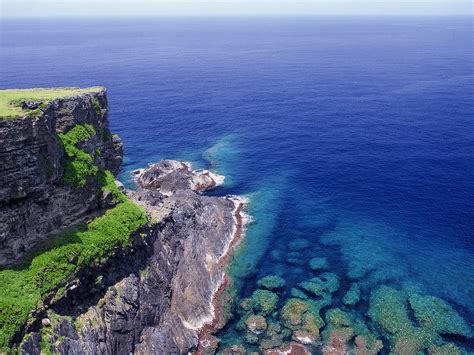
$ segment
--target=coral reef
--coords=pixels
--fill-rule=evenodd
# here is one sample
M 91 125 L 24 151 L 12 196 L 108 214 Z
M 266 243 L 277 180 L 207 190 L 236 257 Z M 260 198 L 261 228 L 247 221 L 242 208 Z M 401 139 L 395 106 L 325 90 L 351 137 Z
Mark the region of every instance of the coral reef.
M 309 262 L 309 266 L 312 270 L 316 271 L 323 270 L 328 268 L 328 263 L 326 258 L 322 257 L 314 257 L 316 258 L 312 258 Z
M 264 317 L 260 315 L 252 315 L 247 318 L 245 322 L 247 329 L 251 332 L 255 334 L 260 334 L 267 329 L 267 323 L 265 317 Z
M 301 251 L 309 247 L 310 244 L 308 240 L 302 238 L 298 238 L 291 241 L 288 245 L 288 249 L 292 251 Z
M 342 300 L 345 305 L 350 306 L 357 304 L 360 300 L 360 289 L 359 284 L 355 283 L 353 284 L 352 284 L 350 288 L 344 296 Z
M 308 295 L 304 292 L 301 290 L 297 288 L 292 288 L 290 291 L 291 296 L 297 298 L 304 299 L 302 300 L 306 300 L 308 299 Z
M 454 334 L 472 338 L 473 334 L 472 330 L 465 321 L 452 307 L 442 300 L 433 296 L 424 296 L 414 293 L 409 296 L 408 300 L 412 309 L 413 309 L 416 319 L 420 326 L 438 334 Z
M 258 314 L 264 315 L 268 315 L 272 313 L 275 309 L 278 301 L 278 295 L 268 290 L 259 289 L 253 292 L 251 299 L 252 305 L 252 309 Z
M 270 290 L 278 290 L 284 288 L 286 284 L 286 281 L 281 277 L 277 275 L 271 275 L 261 278 L 263 279 L 258 280 L 257 284 L 261 287 Z
M 281 321 L 284 326 L 294 331 L 300 330 L 304 330 L 310 333 L 313 337 L 317 338 L 319 335 L 319 329 L 325 325 L 319 314 L 319 309 L 314 302 L 301 300 L 296 298 L 290 298 L 281 309 Z
M 428 348 L 428 354 L 431 355 L 461 355 L 462 353 L 460 349 L 452 343 L 448 343 L 443 345 L 437 346 L 438 345 L 433 345 Z
M 413 353 L 426 350 L 433 345 L 443 345 L 444 341 L 439 334 L 454 334 L 466 337 L 472 337 L 472 331 L 464 320 L 455 312 L 453 308 L 438 298 L 431 296 L 423 296 L 413 293 L 409 297 L 403 292 L 387 286 L 382 286 L 372 294 L 368 315 L 382 329 L 386 336 L 390 340 L 392 351 L 400 354 Z M 409 314 L 408 303 L 411 307 L 419 326 L 415 325 L 411 320 Z
M 304 345 L 293 342 L 288 344 L 287 344 L 275 349 L 268 350 L 264 352 L 264 355 L 280 355 L 284 354 L 293 355 L 308 355 L 312 354 L 310 352 Z
M 219 355 L 246 355 L 247 352 L 246 351 L 244 347 L 240 345 L 234 345 L 224 349 L 220 352 L 219 351 Z
M 311 306 L 308 302 L 298 299 L 289 299 L 286 303 L 281 310 L 281 318 L 283 322 L 284 326 L 295 330 L 301 327 L 303 320 L 302 318 L 303 314 L 310 310 Z
M 363 322 L 354 315 L 344 311 L 338 308 L 334 308 L 327 311 L 325 315 L 326 326 L 323 332 L 323 336 L 325 343 L 323 350 L 323 354 L 339 354 L 354 350 L 358 355 L 369 354 L 376 354 L 381 350 L 383 346 L 382 342 L 375 337 L 369 330 Z M 356 344 L 354 349 L 352 343 Z

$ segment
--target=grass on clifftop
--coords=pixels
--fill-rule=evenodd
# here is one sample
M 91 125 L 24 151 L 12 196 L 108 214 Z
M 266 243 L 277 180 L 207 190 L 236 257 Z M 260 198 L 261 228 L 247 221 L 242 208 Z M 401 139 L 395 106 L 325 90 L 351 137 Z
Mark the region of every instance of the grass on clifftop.
M 0 270 L 0 353 L 9 351 L 13 337 L 19 333 L 25 323 L 31 318 L 32 314 L 46 297 L 63 292 L 63 288 L 67 280 L 84 267 L 105 262 L 116 247 L 124 247 L 131 244 L 131 235 L 146 223 L 146 215 L 143 209 L 132 202 L 117 188 L 113 174 L 108 171 L 98 173 L 102 191 L 109 190 L 119 204 L 105 212 L 102 216 L 81 227 L 63 232 L 52 240 L 46 249 L 32 256 L 27 264 L 17 267 Z
M 19 102 L 22 100 L 33 101 L 40 100 L 46 103 L 54 99 L 74 96 L 78 94 L 96 92 L 103 90 L 103 87 L 92 87 L 88 88 L 44 88 L 22 89 L 14 89 L 0 90 L 0 119 L 12 119 L 26 115 L 29 111 L 22 110 L 19 106 Z

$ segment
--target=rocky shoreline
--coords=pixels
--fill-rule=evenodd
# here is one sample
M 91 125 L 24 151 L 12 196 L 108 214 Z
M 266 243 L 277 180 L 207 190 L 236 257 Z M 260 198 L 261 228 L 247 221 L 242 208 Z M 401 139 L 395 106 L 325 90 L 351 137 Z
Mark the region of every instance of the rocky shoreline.
M 200 355 L 211 353 L 214 353 L 217 348 L 218 342 L 216 338 L 213 335 L 225 325 L 226 321 L 223 314 L 223 301 L 232 301 L 223 299 L 225 291 L 232 287 L 232 283 L 230 277 L 226 274 L 224 274 L 222 281 L 213 296 L 212 303 L 212 307 L 214 311 L 214 316 L 211 322 L 204 325 L 200 330 L 198 338 L 199 342 L 195 354 Z M 224 255 L 219 259 L 219 264 L 223 269 L 228 265 L 234 249 L 241 241 L 244 236 L 246 223 L 247 225 L 249 221 L 249 217 L 243 212 L 248 202 L 244 199 L 235 196 L 231 198 L 235 201 L 234 215 L 235 225 L 235 231 L 229 247 Z
M 138 188 L 132 192 L 119 185 L 131 200 L 145 209 L 150 223 L 133 238 L 137 241 L 130 250 L 121 252 L 103 269 L 83 273 L 66 285 L 64 295 L 60 299 L 47 304 L 39 317 L 41 322 L 28 329 L 20 348 L 22 353 L 39 354 L 46 338 L 50 352 L 77 354 L 179 354 L 200 351 L 205 335 L 213 333 L 221 314 L 219 299 L 228 282 L 225 269 L 234 248 L 242 238 L 247 218 L 244 212 L 246 200 L 235 196 L 216 197 L 201 194 L 217 185 L 223 179 L 215 173 L 204 171 L 193 171 L 188 163 L 165 160 L 134 173 Z
M 159 163 L 150 165 L 147 169 L 140 169 L 133 172 L 135 181 L 140 188 L 147 188 L 159 186 L 161 192 L 169 196 L 183 188 L 187 188 L 195 192 L 200 193 L 213 189 L 223 184 L 225 177 L 209 170 L 192 170 L 191 163 L 180 161 L 166 160 Z M 220 319 L 221 309 L 219 300 L 228 285 L 230 280 L 224 271 L 230 260 L 233 250 L 239 243 L 244 235 L 245 227 L 249 220 L 249 218 L 244 211 L 248 202 L 245 198 L 232 195 L 223 197 L 211 197 L 231 201 L 233 205 L 232 214 L 233 223 L 230 237 L 225 237 L 225 244 L 216 262 L 216 266 L 222 271 L 221 280 L 215 283 L 208 305 L 210 312 L 209 316 L 200 320 L 196 323 L 192 324 L 186 322 L 185 326 L 198 332 L 199 343 L 197 353 L 201 347 L 202 340 L 217 330 L 216 326 Z M 155 208 L 151 206 L 143 205 L 152 216 L 155 212 Z M 141 199 L 136 197 L 134 193 L 130 192 L 131 197 L 140 205 Z

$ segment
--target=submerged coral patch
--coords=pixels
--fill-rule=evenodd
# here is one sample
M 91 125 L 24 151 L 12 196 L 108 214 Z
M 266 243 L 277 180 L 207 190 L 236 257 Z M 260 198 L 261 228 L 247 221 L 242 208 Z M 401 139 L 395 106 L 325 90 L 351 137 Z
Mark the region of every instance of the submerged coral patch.
M 360 300 L 360 288 L 358 284 L 354 283 L 355 284 L 352 284 L 350 288 L 344 296 L 342 300 L 345 305 L 350 306 L 357 304 Z
M 264 315 L 268 315 L 274 311 L 276 307 L 278 300 L 278 296 L 274 293 L 268 290 L 262 290 L 260 289 L 255 291 L 252 295 L 251 300 L 252 307 L 255 312 Z
M 258 280 L 257 284 L 261 287 L 265 288 L 269 290 L 277 290 L 282 288 L 286 285 L 286 281 L 281 277 L 277 275 L 271 275 L 267 276 L 262 278 L 263 279 Z
M 310 309 L 310 305 L 308 302 L 298 299 L 289 299 L 286 303 L 281 310 L 281 316 L 284 326 L 291 329 L 296 329 L 301 326 L 303 321 L 302 316 L 306 312 Z
M 467 337 L 472 337 L 473 333 L 472 330 L 463 318 L 448 304 L 439 298 L 432 296 L 424 296 L 414 293 L 408 297 L 410 305 L 414 312 L 416 319 L 420 326 L 438 334 L 455 334 Z
M 328 267 L 328 263 L 326 258 L 320 257 L 314 257 L 316 258 L 312 258 L 309 262 L 309 266 L 312 270 L 317 271 L 325 269 L 329 268 Z
M 297 238 L 299 239 L 292 240 L 288 245 L 289 250 L 294 251 L 300 251 L 305 249 L 309 247 L 310 244 L 308 240 L 301 238 Z
M 251 332 L 256 334 L 260 334 L 261 333 L 267 329 L 267 323 L 265 317 L 264 317 L 260 315 L 252 315 L 247 318 L 245 322 L 247 329 Z

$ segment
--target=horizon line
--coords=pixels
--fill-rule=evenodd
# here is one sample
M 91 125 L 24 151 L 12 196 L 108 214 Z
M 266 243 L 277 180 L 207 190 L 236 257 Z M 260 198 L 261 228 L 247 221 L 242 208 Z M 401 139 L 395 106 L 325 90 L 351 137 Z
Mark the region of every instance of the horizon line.
M 441 14 L 434 14 L 412 13 L 401 14 L 397 13 L 391 14 L 352 14 L 330 13 L 326 13 L 324 14 L 155 14 L 151 15 L 147 14 L 119 15 L 109 15 L 103 14 L 97 15 L 83 14 L 73 15 L 75 14 L 61 15 L 42 15 L 38 16 L 28 15 L 23 15 L 19 16 L 15 15 L 0 15 L 0 20 L 7 19 L 64 19 L 68 18 L 81 19 L 101 19 L 105 18 L 109 19 L 114 18 L 128 19 L 139 18 L 147 18 L 151 19 L 158 18 L 247 18 L 287 18 L 304 17 L 308 18 L 325 17 L 343 17 L 347 18 L 354 17 L 368 17 L 372 18 L 395 17 L 430 17 L 434 18 L 445 17 L 457 17 L 474 18 L 474 14 L 457 13 Z

